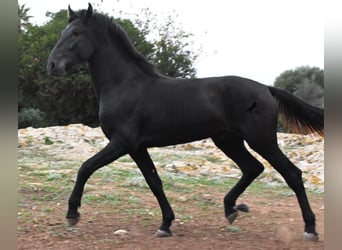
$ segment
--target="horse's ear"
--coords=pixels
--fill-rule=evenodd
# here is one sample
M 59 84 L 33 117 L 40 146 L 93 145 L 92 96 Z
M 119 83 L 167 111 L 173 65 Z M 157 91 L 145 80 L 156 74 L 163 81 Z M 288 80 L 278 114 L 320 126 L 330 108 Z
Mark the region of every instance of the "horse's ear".
M 70 7 L 70 5 L 68 5 L 68 12 L 67 10 L 68 18 L 69 22 L 73 20 L 75 17 L 75 13 L 74 12 Z
M 93 14 L 93 8 L 91 4 L 89 2 L 88 4 L 88 8 L 85 18 L 85 20 L 89 20 L 89 19 Z

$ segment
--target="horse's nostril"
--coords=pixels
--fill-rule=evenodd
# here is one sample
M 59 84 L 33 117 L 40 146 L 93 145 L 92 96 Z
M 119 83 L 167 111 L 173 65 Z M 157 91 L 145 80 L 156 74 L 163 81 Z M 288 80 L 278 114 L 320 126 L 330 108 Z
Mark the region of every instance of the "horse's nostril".
M 53 62 L 48 62 L 47 65 L 47 70 L 49 74 L 51 74 L 55 67 L 55 63 Z

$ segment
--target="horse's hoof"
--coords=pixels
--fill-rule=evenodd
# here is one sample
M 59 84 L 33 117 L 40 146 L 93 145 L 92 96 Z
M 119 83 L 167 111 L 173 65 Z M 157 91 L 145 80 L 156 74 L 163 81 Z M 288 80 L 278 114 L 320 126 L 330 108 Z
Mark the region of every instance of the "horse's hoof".
M 227 216 L 227 218 L 230 224 L 232 224 L 234 222 L 238 215 L 238 212 L 234 211 L 236 212 L 234 212 L 231 214 Z
M 247 212 L 245 213 L 249 212 L 249 208 L 248 205 L 247 205 L 243 203 L 240 204 L 234 207 L 235 209 L 243 212 Z
M 79 221 L 80 219 L 80 217 L 76 217 L 78 218 L 67 218 L 68 222 L 68 226 L 71 227 L 75 226 Z
M 155 232 L 154 236 L 160 238 L 164 237 L 168 237 L 172 236 L 171 230 L 170 232 L 168 232 L 158 229 L 156 233 Z
M 319 235 L 316 233 L 310 233 L 304 232 L 304 240 L 311 241 L 318 241 L 319 239 Z

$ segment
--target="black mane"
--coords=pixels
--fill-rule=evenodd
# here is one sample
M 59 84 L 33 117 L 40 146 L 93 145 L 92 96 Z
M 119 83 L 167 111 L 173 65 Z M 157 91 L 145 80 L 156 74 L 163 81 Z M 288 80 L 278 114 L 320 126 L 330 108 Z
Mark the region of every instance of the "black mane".
M 115 22 L 113 18 L 101 13 L 94 13 L 92 17 L 86 22 L 91 25 L 95 35 L 102 40 L 110 42 L 112 40 L 120 41 L 122 47 L 126 50 L 127 54 L 131 56 L 136 62 L 144 72 L 148 73 L 152 77 L 160 78 L 167 77 L 160 73 L 153 64 L 148 61 L 146 57 L 139 52 L 134 46 L 132 41 L 125 30 L 121 26 Z M 76 13 L 76 18 L 80 18 L 85 21 L 86 15 L 87 10 L 82 10 Z

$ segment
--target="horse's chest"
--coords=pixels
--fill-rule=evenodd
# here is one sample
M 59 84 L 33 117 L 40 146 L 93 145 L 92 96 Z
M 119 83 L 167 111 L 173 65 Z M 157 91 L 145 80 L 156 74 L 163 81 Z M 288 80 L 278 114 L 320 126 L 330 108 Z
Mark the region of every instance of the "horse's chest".
M 121 134 L 125 133 L 126 128 L 131 127 L 134 122 L 136 115 L 136 109 L 132 103 L 120 103 L 108 102 L 104 102 L 100 104 L 99 111 L 99 118 L 102 130 L 109 139 L 113 134 Z

